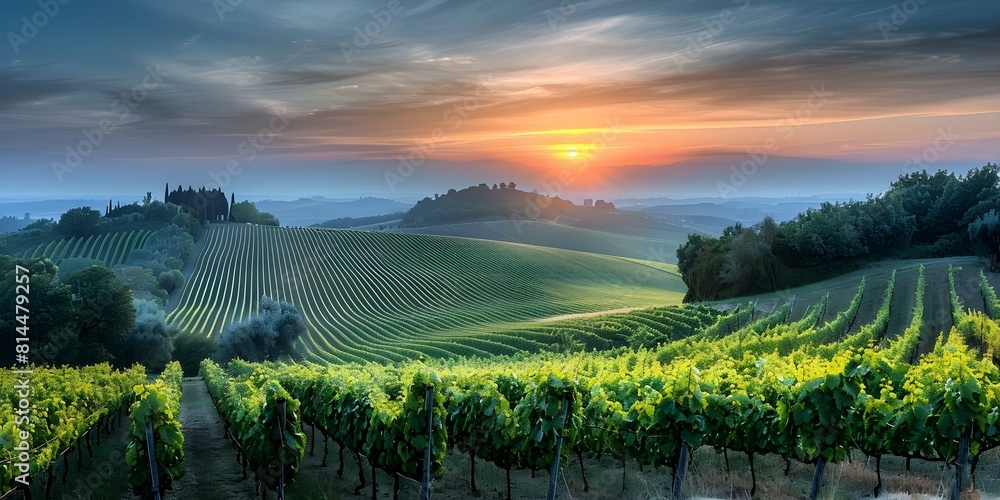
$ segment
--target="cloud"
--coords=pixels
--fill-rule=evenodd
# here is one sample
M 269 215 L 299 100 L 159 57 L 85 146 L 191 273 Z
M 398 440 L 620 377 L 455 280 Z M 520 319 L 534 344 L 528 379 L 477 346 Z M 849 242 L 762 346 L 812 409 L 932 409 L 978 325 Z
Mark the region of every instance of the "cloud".
M 887 36 L 878 23 L 892 17 L 892 4 L 763 0 L 642 2 L 590 0 L 477 2 L 400 0 L 400 11 L 386 16 L 387 2 L 301 0 L 241 3 L 220 19 L 210 1 L 153 2 L 134 0 L 107 4 L 69 5 L 6 66 L 0 66 L 0 109 L 5 116 L 0 147 L 49 157 L 105 115 L 115 96 L 141 82 L 147 65 L 158 65 L 170 74 L 93 158 L 128 158 L 138 162 L 178 157 L 193 167 L 227 161 L 240 141 L 264 127 L 275 113 L 287 114 L 293 121 L 267 154 L 288 161 L 392 160 L 443 127 L 447 132 L 435 154 L 444 160 L 507 160 L 526 165 L 544 161 L 546 141 L 562 144 L 616 115 L 630 130 L 606 159 L 656 164 L 685 152 L 738 149 L 757 140 L 759 133 L 798 109 L 816 86 L 833 94 L 809 124 L 890 120 L 906 116 L 960 117 L 1000 109 L 1000 61 L 995 56 L 1000 35 L 1000 7 L 994 2 L 927 2 Z M 892 131 L 864 126 L 864 135 L 846 133 L 835 148 L 799 134 L 787 145 L 799 154 L 836 155 L 871 159 L 908 143 L 916 146 L 928 134 L 919 121 L 892 122 Z M 444 114 L 474 97 L 484 78 L 491 82 L 459 127 L 452 128 Z M 0 5 L 0 19 L 19 19 L 25 6 Z M 988 153 L 991 149 L 978 142 L 975 150 Z

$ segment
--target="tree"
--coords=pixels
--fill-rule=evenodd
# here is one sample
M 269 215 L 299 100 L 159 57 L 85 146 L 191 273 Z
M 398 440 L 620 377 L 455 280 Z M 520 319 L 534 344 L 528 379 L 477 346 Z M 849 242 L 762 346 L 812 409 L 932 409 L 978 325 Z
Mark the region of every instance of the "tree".
M 68 236 L 84 238 L 98 233 L 101 216 L 100 212 L 89 207 L 74 208 L 69 210 L 62 215 L 57 226 L 57 231 Z
M 143 206 L 148 206 L 152 200 L 152 192 L 147 192 L 142 201 Z
M 70 275 L 65 281 L 71 292 L 75 317 L 71 327 L 80 343 L 80 350 L 77 362 L 81 364 L 92 364 L 115 360 L 116 365 L 123 366 L 121 356 L 124 350 L 124 342 L 129 335 L 135 323 L 136 311 L 132 303 L 134 294 L 127 286 L 117 280 L 114 272 L 104 267 L 92 266 Z
M 280 226 L 280 223 L 277 217 L 272 214 L 268 212 L 261 212 L 257 222 L 258 224 L 270 226 Z
M 135 266 L 116 266 L 113 270 L 118 280 L 126 285 L 132 290 L 134 299 L 139 299 L 157 303 L 162 306 L 166 303 L 169 298 L 168 292 L 164 290 L 151 270 L 145 267 Z
M 170 360 L 174 349 L 173 340 L 177 332 L 177 328 L 167 324 L 165 320 L 165 312 L 161 306 L 151 301 L 136 299 L 131 303 L 136 312 L 135 323 L 125 342 L 123 365 L 130 365 L 134 363 L 142 363 L 149 371 L 160 372 Z
M 232 204 L 230 208 L 230 220 L 234 222 L 249 223 L 258 223 L 260 216 L 260 211 L 256 208 L 254 204 L 248 201 L 243 201 L 243 202 Z
M 299 338 L 307 329 L 298 308 L 292 304 L 273 300 L 267 297 L 262 297 L 260 303 L 260 315 L 230 325 L 219 338 L 218 344 L 219 348 L 215 356 L 218 361 L 223 362 L 238 358 L 253 362 L 269 360 L 274 361 L 283 356 L 297 357 L 300 355 L 298 346 Z
M 180 207 L 172 204 L 167 204 L 157 201 L 145 204 L 142 210 L 144 219 L 148 221 L 160 221 L 164 222 L 171 221 L 174 216 L 178 214 Z
M 30 303 L 29 334 L 31 341 L 30 361 L 38 365 L 74 363 L 78 345 L 72 345 L 67 330 L 74 317 L 70 287 L 55 281 L 58 268 L 48 259 L 18 259 L 5 255 L 0 255 L 0 282 L 6 285 L 0 287 L 0 303 L 12 305 L 0 311 L 0 339 L 0 365 L 9 366 L 14 363 L 15 345 L 18 334 L 16 328 L 24 326 L 17 321 L 15 308 L 17 291 L 14 285 L 17 264 L 28 269 L 30 277 Z
M 173 294 L 176 291 L 182 289 L 185 281 L 183 273 L 176 269 L 172 269 L 161 273 L 158 278 L 158 285 L 169 294 Z
M 195 241 L 199 238 L 202 231 L 202 225 L 195 217 L 187 213 L 178 213 L 170 219 L 171 223 L 186 230 Z
M 731 287 L 736 294 L 744 294 L 756 291 L 766 292 L 776 289 L 776 278 L 777 262 L 771 251 L 771 247 L 776 229 L 773 219 L 769 217 L 753 228 L 744 228 L 736 237 L 731 240 L 726 258 L 719 276 L 721 280 Z
M 1000 215 L 994 209 L 977 217 L 968 227 L 968 232 L 974 248 L 983 253 L 987 253 L 991 256 L 990 267 L 991 272 L 996 272 L 998 260 L 1000 260 Z

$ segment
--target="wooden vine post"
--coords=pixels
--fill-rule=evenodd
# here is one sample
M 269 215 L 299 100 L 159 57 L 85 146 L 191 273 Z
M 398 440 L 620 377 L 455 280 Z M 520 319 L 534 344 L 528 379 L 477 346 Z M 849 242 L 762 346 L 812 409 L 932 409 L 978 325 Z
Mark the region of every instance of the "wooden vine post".
M 675 500 L 681 499 L 681 491 L 688 460 L 688 447 L 687 443 L 682 441 L 679 455 L 678 462 L 673 481 L 672 493 Z
M 151 477 L 151 489 L 152 497 L 156 500 L 160 500 L 161 498 L 159 483 L 157 463 L 156 462 L 154 441 L 152 423 L 147 421 L 145 426 L 146 444 L 147 457 L 149 462 Z
M 547 500 L 554 500 L 556 495 L 557 481 L 559 469 L 562 443 L 562 431 L 565 425 L 569 403 L 565 398 L 562 401 L 561 420 L 564 424 L 557 430 L 555 452 L 549 470 L 549 481 L 547 495 Z
M 427 415 L 427 429 L 428 437 L 424 457 L 424 465 L 422 477 L 420 497 L 421 500 L 430 500 L 430 483 L 431 479 L 433 436 L 433 412 L 434 390 L 433 386 L 426 387 L 425 402 L 425 411 Z
M 279 441 L 282 450 L 286 447 L 285 434 L 287 416 L 287 402 L 286 398 L 280 397 L 275 399 L 276 405 L 276 409 L 279 420 Z M 283 461 L 279 460 L 280 464 L 280 476 L 278 488 L 278 496 L 279 500 L 285 499 L 285 465 Z
M 809 496 L 810 500 L 815 500 L 817 497 L 821 488 L 826 462 L 825 458 L 821 455 L 820 455 L 817 460 Z

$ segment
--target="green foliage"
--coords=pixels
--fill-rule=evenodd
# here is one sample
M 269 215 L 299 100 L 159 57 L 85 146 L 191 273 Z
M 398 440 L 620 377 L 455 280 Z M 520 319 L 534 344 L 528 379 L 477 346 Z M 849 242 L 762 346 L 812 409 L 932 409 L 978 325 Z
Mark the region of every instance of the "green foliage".
M 179 291 L 183 288 L 185 281 L 184 275 L 178 270 L 172 269 L 161 273 L 160 274 L 158 280 L 158 286 L 169 294 L 173 294 L 175 291 Z
M 179 213 L 170 218 L 171 223 L 185 229 L 196 242 L 201 234 L 203 229 L 201 224 L 197 218 L 187 213 Z
M 70 209 L 61 216 L 56 229 L 59 233 L 72 237 L 85 238 L 99 233 L 99 225 L 101 218 L 100 212 L 89 207 L 83 207 Z
M 68 275 L 92 266 L 104 266 L 104 262 L 96 259 L 80 258 L 67 258 L 60 261 L 58 265 L 58 271 L 56 277 L 56 281 L 64 281 Z
M 965 345 L 960 327 L 915 365 L 899 361 L 873 343 L 831 355 L 819 352 L 813 335 L 787 354 L 748 352 L 741 358 L 713 354 L 726 351 L 731 336 L 709 339 L 686 358 L 661 362 L 654 351 L 630 350 L 608 353 L 543 354 L 510 359 L 415 362 L 393 366 L 351 364 L 335 366 L 231 363 L 227 371 L 235 379 L 277 380 L 303 403 L 302 416 L 347 449 L 367 455 L 373 466 L 412 477 L 418 473 L 427 429 L 422 397 L 429 382 L 435 386 L 434 452 L 438 454 L 442 443 L 503 468 L 545 469 L 552 462 L 557 435 L 564 439 L 563 461 L 574 451 L 587 455 L 609 454 L 617 458 L 632 458 L 646 465 L 676 465 L 683 443 L 693 450 L 704 445 L 756 454 L 773 453 L 807 462 L 843 460 L 851 448 L 870 455 L 893 454 L 929 460 L 954 460 L 960 439 L 969 436 L 973 455 L 1000 445 L 1000 373 L 989 360 L 981 360 Z M 820 314 L 815 306 L 798 322 L 773 325 L 771 321 L 756 321 L 745 327 L 763 340 L 786 327 L 812 331 Z M 884 325 L 881 315 L 860 330 L 877 333 Z M 836 331 L 843 332 L 844 320 L 834 320 Z M 853 311 L 840 311 L 837 318 L 852 317 Z M 750 326 L 771 325 L 757 334 Z M 975 321 L 992 321 L 981 315 Z
M 14 363 L 15 347 L 15 334 L 19 336 L 24 332 L 31 339 L 33 356 L 30 361 L 40 364 L 75 364 L 79 346 L 76 335 L 71 329 L 75 315 L 71 287 L 54 281 L 59 269 L 48 259 L 17 259 L 4 255 L 0 256 L 0 300 L 11 306 L 0 312 L 0 329 L 8 334 L 2 336 L 0 360 L 7 367 Z M 26 290 L 30 292 L 29 315 L 17 314 L 15 297 Z M 18 289 L 18 278 L 25 275 L 29 276 L 29 283 L 21 283 L 25 288 Z M 15 265 L 28 269 L 29 273 L 17 273 Z
M 923 265 L 920 265 L 916 288 L 914 306 L 911 321 L 905 331 L 897 338 L 892 341 L 886 351 L 886 356 L 891 360 L 898 363 L 904 363 L 911 359 L 919 343 L 921 331 L 924 323 L 924 296 L 926 287 L 925 270 Z
M 553 220 L 559 215 L 572 210 L 574 206 L 572 202 L 553 197 L 516 190 L 516 184 L 511 183 L 512 188 L 505 184 L 498 189 L 490 189 L 484 184 L 459 190 L 452 190 L 436 199 L 426 198 L 417 202 L 415 206 L 402 216 L 402 226 L 417 226 L 429 224 L 451 223 L 492 217 L 513 218 L 519 220 L 536 220 L 540 219 Z
M 231 376 L 210 360 L 204 360 L 201 365 L 201 374 L 205 379 L 209 392 L 226 422 L 229 431 L 239 443 L 246 459 L 257 476 L 268 489 L 278 489 L 283 468 L 286 485 L 293 480 L 304 456 L 306 440 L 299 419 L 300 402 L 286 391 L 279 382 L 271 378 L 268 370 L 251 368 L 247 373 Z M 284 427 L 277 403 L 280 399 L 285 401 Z M 236 364 L 237 369 L 247 366 Z
M 963 305 L 956 290 L 954 275 L 954 270 L 961 270 L 961 267 L 956 268 L 949 264 L 948 273 L 949 289 L 949 293 L 952 316 L 954 324 L 958 324 L 963 320 L 965 313 Z
M 52 467 L 63 452 L 78 445 L 86 432 L 90 430 L 103 418 L 115 413 L 132 399 L 134 387 L 147 379 L 142 367 L 134 367 L 126 371 L 115 371 L 107 363 L 79 368 L 55 368 L 35 366 L 29 380 L 32 388 L 30 418 L 14 414 L 20 398 L 15 387 L 24 376 L 5 369 L 0 371 L 0 456 L 0 496 L 17 487 L 14 478 L 22 474 L 13 464 L 17 461 L 14 447 L 19 443 L 20 431 L 29 432 L 32 445 L 28 474 L 33 478 Z
M 817 269 L 834 264 L 857 265 L 867 260 L 888 257 L 940 257 L 966 254 L 969 250 L 969 242 L 997 260 L 1000 254 L 1000 168 L 993 163 L 959 177 L 942 171 L 932 175 L 925 172 L 902 175 L 884 195 L 870 196 L 865 200 L 834 204 L 825 203 L 777 226 L 766 222 L 752 228 L 744 228 L 738 224 L 727 228 L 720 238 L 690 235 L 687 243 L 677 250 L 678 266 L 689 289 L 686 301 L 712 300 L 761 291 L 765 292 L 800 282 L 808 273 L 798 273 L 795 269 Z
M 174 268 L 176 260 L 183 262 L 189 258 L 193 248 L 194 240 L 186 230 L 174 224 L 168 224 L 151 235 L 141 249 L 134 250 L 129 254 L 128 264 L 145 267 L 151 271 L 154 276 L 158 276 L 163 272 Z
M 143 207 L 142 212 L 145 220 L 150 221 L 156 221 L 165 222 L 177 220 L 180 208 L 179 206 L 158 201 L 154 201 Z M 198 219 L 194 219 L 196 223 Z
M 163 370 L 171 358 L 174 348 L 173 339 L 177 332 L 176 328 L 165 323 L 165 313 L 162 306 L 148 300 L 135 299 L 132 304 L 136 311 L 136 318 L 134 327 L 126 340 L 126 344 L 123 356 L 125 363 L 140 363 L 153 372 Z
M 136 312 L 132 303 L 134 294 L 126 285 L 117 280 L 115 273 L 106 268 L 93 266 L 69 275 L 64 282 L 72 294 L 72 305 L 75 315 L 71 328 L 80 344 L 76 362 L 82 364 L 88 364 L 111 361 L 121 366 L 125 342 L 135 324 Z
M 119 281 L 127 285 L 133 292 L 134 298 L 154 302 L 163 307 L 168 299 L 168 293 L 163 289 L 158 281 L 148 268 L 137 266 L 116 266 L 112 270 L 116 275 Z
M 999 301 L 995 290 L 989 283 L 983 271 L 980 271 L 980 287 L 984 302 L 985 312 L 990 318 L 996 320 L 1000 319 L 1000 299 Z
M 232 205 L 230 213 L 230 220 L 234 222 L 256 224 L 270 226 L 279 226 L 280 224 L 277 218 L 272 214 L 265 212 L 260 212 L 252 202 L 245 201 Z
M 218 341 L 219 349 L 215 357 L 223 362 L 238 358 L 248 361 L 276 360 L 284 356 L 299 357 L 299 338 L 306 330 L 306 326 L 297 307 L 290 303 L 275 301 L 267 297 L 261 297 L 260 314 L 242 322 L 232 324 L 223 332 Z
M 152 481 L 146 437 L 146 425 L 151 424 L 153 432 L 155 460 L 157 464 L 159 491 L 162 493 L 171 489 L 173 481 L 183 476 L 184 438 L 179 420 L 183 376 L 179 363 L 173 362 L 165 367 L 159 379 L 151 384 L 137 385 L 134 390 L 136 401 L 130 408 L 129 444 L 126 449 L 125 461 L 128 468 L 128 479 L 134 493 L 141 498 L 152 498 Z
M 173 348 L 172 359 L 178 361 L 181 365 L 186 376 L 194 376 L 198 373 L 201 361 L 205 359 L 211 359 L 214 355 L 218 347 L 216 343 L 213 339 L 198 335 L 188 334 L 179 334 L 173 337 Z

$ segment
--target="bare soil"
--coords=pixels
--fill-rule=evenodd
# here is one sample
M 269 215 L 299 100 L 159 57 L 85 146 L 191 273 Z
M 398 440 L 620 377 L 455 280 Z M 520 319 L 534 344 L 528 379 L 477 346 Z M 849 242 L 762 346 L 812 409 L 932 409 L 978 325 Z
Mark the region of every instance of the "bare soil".
M 164 496 L 181 499 L 208 499 L 255 498 L 253 476 L 252 471 L 248 471 L 248 479 L 243 479 L 242 466 L 236 461 L 236 450 L 231 441 L 225 437 L 223 424 L 208 393 L 204 382 L 200 379 L 183 381 L 180 420 L 184 434 L 185 474 L 173 484 L 173 489 Z

